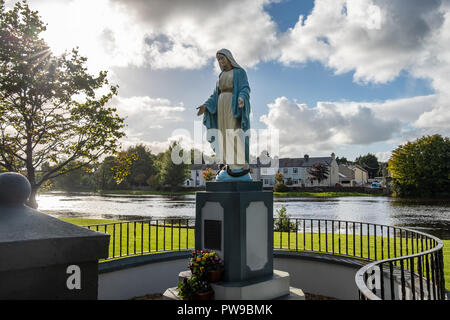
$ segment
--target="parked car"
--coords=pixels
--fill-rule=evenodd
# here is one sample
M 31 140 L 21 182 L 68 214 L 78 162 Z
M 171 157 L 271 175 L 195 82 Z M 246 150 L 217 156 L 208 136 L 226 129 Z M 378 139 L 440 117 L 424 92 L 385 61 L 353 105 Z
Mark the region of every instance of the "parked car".
M 371 185 L 371 188 L 381 188 L 381 186 L 380 182 L 376 181 L 373 181 Z

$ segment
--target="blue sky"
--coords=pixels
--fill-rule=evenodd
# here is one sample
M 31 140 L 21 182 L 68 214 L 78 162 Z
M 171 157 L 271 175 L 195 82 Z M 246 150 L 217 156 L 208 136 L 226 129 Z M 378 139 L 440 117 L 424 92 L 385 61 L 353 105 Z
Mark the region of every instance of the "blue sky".
M 38 11 L 49 27 L 44 37 L 56 54 L 77 45 L 88 58 L 90 71 L 108 70 L 112 82 L 119 84 L 119 96 L 113 101 L 128 125 L 124 146 L 144 142 L 155 152 L 163 151 L 171 140 L 181 138 L 175 130 L 183 129 L 192 133 L 196 107 L 202 104 L 212 92 L 218 75 L 215 52 L 223 46 L 231 50 L 236 60 L 246 69 L 251 87 L 252 128 L 280 130 L 280 156 L 297 157 L 307 153 L 313 156 L 328 155 L 332 152 L 352 160 L 361 154 L 374 153 L 382 160 L 387 160 L 391 151 L 398 145 L 426 134 L 449 134 L 450 98 L 448 93 L 450 64 L 450 5 L 448 0 L 400 0 L 396 1 L 368 0 L 324 0 L 308 1 L 280 0 L 207 1 L 195 0 L 154 1 L 132 0 L 100 0 L 93 2 L 82 0 L 59 1 L 53 0 L 30 0 L 30 7 Z M 15 1 L 7 1 L 8 7 Z

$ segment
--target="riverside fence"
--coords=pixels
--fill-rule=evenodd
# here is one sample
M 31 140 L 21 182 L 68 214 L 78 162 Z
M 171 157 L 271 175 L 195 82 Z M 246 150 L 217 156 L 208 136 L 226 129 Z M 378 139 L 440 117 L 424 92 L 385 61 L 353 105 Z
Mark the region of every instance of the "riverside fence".
M 341 220 L 292 218 L 274 218 L 274 249 L 279 250 L 299 252 L 310 252 L 359 259 L 367 264 L 358 271 L 355 278 L 361 300 L 397 299 L 410 300 L 445 300 L 445 289 L 443 255 L 443 242 L 436 237 L 410 229 L 384 225 Z M 195 249 L 195 219 L 150 219 L 83 226 L 89 229 L 110 234 L 111 238 L 108 258 L 103 261 L 141 255 L 172 251 L 191 250 Z

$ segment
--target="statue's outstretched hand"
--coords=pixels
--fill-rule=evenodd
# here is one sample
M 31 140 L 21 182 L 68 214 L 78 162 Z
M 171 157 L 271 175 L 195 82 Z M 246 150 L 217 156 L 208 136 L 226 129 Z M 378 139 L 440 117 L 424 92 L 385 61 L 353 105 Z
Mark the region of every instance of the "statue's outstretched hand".
M 203 115 L 202 114 L 205 112 L 206 106 L 204 105 L 201 106 L 196 108 L 198 109 L 197 116 Z
M 240 96 L 238 99 L 238 106 L 239 108 L 243 108 L 244 106 L 244 101 Z

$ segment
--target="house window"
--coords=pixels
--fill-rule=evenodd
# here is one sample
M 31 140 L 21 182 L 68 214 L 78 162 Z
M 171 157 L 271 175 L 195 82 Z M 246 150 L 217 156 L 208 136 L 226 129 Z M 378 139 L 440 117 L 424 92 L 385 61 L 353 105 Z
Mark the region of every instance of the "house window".
M 298 180 L 296 179 L 294 179 L 293 182 L 293 184 L 298 184 Z
M 293 173 L 296 174 L 298 173 L 298 168 L 293 168 Z
M 269 184 L 269 179 L 264 179 L 264 184 L 267 185 Z
M 199 171 L 196 171 L 196 177 L 199 177 Z
M 288 168 L 284 168 L 283 171 L 284 174 L 287 174 L 288 172 Z

